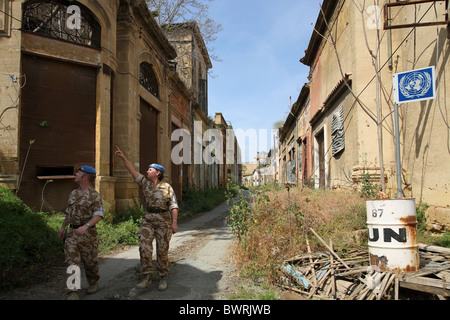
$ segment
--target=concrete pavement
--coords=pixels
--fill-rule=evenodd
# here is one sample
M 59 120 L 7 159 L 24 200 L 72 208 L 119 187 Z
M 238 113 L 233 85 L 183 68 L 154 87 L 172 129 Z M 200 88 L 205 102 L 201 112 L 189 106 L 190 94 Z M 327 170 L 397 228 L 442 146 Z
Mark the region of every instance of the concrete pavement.
M 202 237 L 201 247 L 193 253 L 176 262 L 172 268 L 168 280 L 169 288 L 165 291 L 161 292 L 157 290 L 158 283 L 153 283 L 151 287 L 139 290 L 134 287 L 134 279 L 140 264 L 139 251 L 137 246 L 108 258 L 101 260 L 99 289 L 96 294 L 82 296 L 82 299 L 88 300 L 119 299 L 157 300 L 174 299 L 211 299 L 220 289 L 220 281 L 224 279 L 224 275 L 230 270 L 225 258 L 226 252 L 233 238 L 230 228 L 226 224 L 225 220 L 228 215 L 228 205 L 223 203 L 209 212 L 203 213 L 186 222 L 179 224 L 179 231 L 173 235 L 170 244 L 169 256 L 185 244 L 186 250 L 191 249 L 190 244 Z M 87 284 L 83 273 L 82 278 L 82 289 L 87 288 Z

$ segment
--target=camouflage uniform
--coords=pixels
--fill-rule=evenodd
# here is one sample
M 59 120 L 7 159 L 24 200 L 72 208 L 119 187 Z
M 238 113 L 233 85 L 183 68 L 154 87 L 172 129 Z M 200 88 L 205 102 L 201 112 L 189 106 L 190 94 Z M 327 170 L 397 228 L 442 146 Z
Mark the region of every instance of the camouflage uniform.
M 141 173 L 135 180 L 141 188 L 144 195 L 146 208 L 139 233 L 140 245 L 141 270 L 143 274 L 151 274 L 153 271 L 152 259 L 153 249 L 152 241 L 156 238 L 157 262 L 157 267 L 160 277 L 164 277 L 168 275 L 169 271 L 168 254 L 169 248 L 169 244 L 172 234 L 172 219 L 170 211 L 178 208 L 175 194 L 172 187 L 167 182 L 161 182 L 156 189 L 151 181 L 147 180 Z
M 65 260 L 68 265 L 76 265 L 81 267 L 81 261 L 84 265 L 87 279 L 90 285 L 97 283 L 99 279 L 98 256 L 98 249 L 97 230 L 95 226 L 88 228 L 83 235 L 77 235 L 75 231 L 79 227 L 84 225 L 94 216 L 103 216 L 102 203 L 100 195 L 92 188 L 90 188 L 80 196 L 77 189 L 73 190 L 69 197 L 66 213 L 68 215 L 70 224 L 64 246 L 65 256 Z

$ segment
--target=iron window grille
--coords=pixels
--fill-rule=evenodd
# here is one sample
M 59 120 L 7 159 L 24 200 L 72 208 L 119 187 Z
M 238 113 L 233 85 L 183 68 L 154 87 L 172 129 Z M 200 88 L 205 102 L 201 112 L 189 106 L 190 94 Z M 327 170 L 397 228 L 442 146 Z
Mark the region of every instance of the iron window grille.
M 100 25 L 90 11 L 84 6 L 75 1 L 65 1 L 31 0 L 23 4 L 23 10 L 22 29 L 26 31 L 79 44 L 100 48 L 101 44 L 101 29 Z M 75 7 L 68 8 L 75 5 L 78 12 L 71 10 Z
M 159 85 L 151 64 L 146 62 L 142 62 L 140 66 L 140 84 L 153 95 L 157 98 L 159 99 Z

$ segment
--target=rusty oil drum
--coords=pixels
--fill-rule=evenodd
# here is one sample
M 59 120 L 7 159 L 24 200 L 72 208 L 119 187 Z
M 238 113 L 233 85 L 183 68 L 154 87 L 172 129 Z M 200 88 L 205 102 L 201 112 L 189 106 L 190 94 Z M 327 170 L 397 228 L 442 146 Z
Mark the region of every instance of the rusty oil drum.
M 371 200 L 366 201 L 366 206 L 368 233 L 369 238 L 368 243 L 369 248 L 370 264 L 379 268 L 380 271 L 390 271 L 409 272 L 419 270 L 420 264 L 418 250 L 416 209 L 415 204 L 415 199 L 405 199 Z

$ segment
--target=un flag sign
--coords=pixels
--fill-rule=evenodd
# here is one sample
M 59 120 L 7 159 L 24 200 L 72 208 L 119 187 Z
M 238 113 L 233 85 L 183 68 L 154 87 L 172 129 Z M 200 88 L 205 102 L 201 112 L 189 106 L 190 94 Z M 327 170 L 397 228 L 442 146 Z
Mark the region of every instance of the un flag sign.
M 406 72 L 398 73 L 393 75 L 394 102 L 398 104 L 431 99 L 435 99 L 435 66 Z

